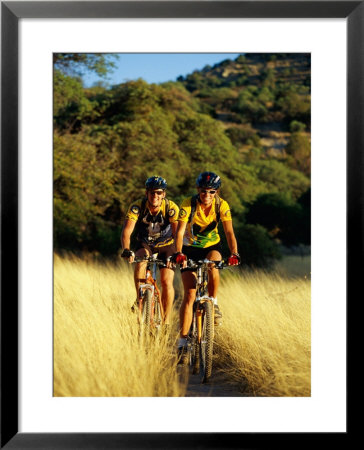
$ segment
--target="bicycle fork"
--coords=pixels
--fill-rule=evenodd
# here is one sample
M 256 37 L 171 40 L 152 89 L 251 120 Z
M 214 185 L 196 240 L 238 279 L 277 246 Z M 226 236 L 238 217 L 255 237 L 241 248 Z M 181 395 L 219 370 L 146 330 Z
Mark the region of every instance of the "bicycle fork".
M 197 285 L 201 286 L 198 290 L 195 301 L 194 306 L 196 314 L 196 333 L 197 341 L 200 345 L 201 342 L 203 326 L 204 314 L 204 302 L 211 302 L 213 314 L 214 314 L 214 299 L 206 294 L 207 286 L 208 282 L 208 278 L 206 274 L 202 272 L 201 267 L 197 271 Z
M 139 300 L 139 321 L 141 320 L 143 315 L 144 297 L 145 292 L 149 290 L 151 293 L 152 304 L 151 311 L 151 319 L 153 318 L 154 308 L 154 289 L 155 289 L 153 285 L 148 283 L 141 283 L 143 284 L 139 284 L 139 294 L 138 292 Z
M 212 310 L 214 314 L 214 302 L 212 297 L 205 296 L 203 297 L 197 298 L 195 302 L 196 307 L 195 305 L 196 311 L 195 309 L 196 325 L 196 333 L 197 341 L 199 344 L 205 342 L 202 342 L 202 332 L 203 328 L 204 312 L 204 303 L 209 302 L 211 302 L 212 306 Z
M 148 289 L 151 293 L 151 297 L 152 301 L 151 308 L 151 322 L 154 318 L 154 308 L 156 300 L 156 295 L 160 296 L 160 292 L 154 280 L 155 279 L 150 279 L 150 282 L 140 284 L 139 287 L 139 308 L 140 318 L 143 310 L 144 294 Z M 164 313 L 163 311 L 162 304 L 161 306 L 161 310 L 162 318 Z

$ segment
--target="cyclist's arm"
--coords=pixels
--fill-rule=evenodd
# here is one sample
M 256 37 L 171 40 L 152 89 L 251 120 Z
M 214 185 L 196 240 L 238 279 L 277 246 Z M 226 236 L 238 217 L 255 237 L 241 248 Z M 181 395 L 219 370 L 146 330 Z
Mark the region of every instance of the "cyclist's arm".
M 225 234 L 227 241 L 231 254 L 238 253 L 237 245 L 237 241 L 234 232 L 232 222 L 232 220 L 227 220 L 229 221 L 224 221 L 222 222 Z
M 182 252 L 183 240 L 183 238 L 185 231 L 187 223 L 188 222 L 178 221 L 178 226 L 177 228 L 175 241 L 176 245 L 176 252 Z
M 175 241 L 176 241 L 176 237 L 178 225 L 178 221 L 174 221 L 176 222 L 171 223 L 172 233 L 174 240 Z
M 171 223 L 172 233 L 174 241 L 173 243 L 174 247 L 174 252 L 176 252 L 176 234 L 178 225 L 178 221 L 176 221 Z M 171 261 L 169 260 L 167 260 L 167 266 L 168 268 L 172 268 L 173 266 Z
M 121 235 L 121 242 L 122 250 L 126 249 L 130 249 L 130 240 L 136 224 L 136 221 L 130 219 L 126 219 L 124 223 L 124 224 Z

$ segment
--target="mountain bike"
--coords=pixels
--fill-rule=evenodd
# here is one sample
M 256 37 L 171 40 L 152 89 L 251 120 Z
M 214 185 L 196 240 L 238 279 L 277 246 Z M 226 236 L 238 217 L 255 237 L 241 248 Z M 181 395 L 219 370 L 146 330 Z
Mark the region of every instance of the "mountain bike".
M 212 297 L 208 296 L 207 288 L 208 280 L 208 272 L 211 268 L 222 269 L 228 266 L 224 261 L 214 261 L 206 259 L 201 261 L 188 260 L 187 267 L 197 269 L 197 274 L 196 297 L 193 306 L 193 317 L 188 339 L 187 358 L 187 362 L 192 368 L 192 374 L 200 374 L 202 383 L 206 382 L 210 379 L 212 372 L 213 344 L 214 338 L 214 302 Z
M 146 278 L 139 284 L 138 293 L 138 322 L 142 332 L 157 332 L 160 330 L 164 317 L 164 313 L 160 291 L 157 285 L 156 278 L 157 266 L 165 266 L 165 262 L 163 260 L 157 259 L 157 253 L 151 256 L 141 257 L 135 257 L 134 263 L 147 262 L 146 273 Z

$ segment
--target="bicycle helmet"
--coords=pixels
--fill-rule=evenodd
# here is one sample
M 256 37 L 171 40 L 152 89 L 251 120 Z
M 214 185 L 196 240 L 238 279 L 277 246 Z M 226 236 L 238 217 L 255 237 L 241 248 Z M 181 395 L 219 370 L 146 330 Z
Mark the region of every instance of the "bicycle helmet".
M 167 183 L 165 179 L 161 177 L 157 176 L 152 176 L 147 179 L 145 185 L 147 190 L 156 189 L 161 189 L 165 190 L 167 186 Z
M 205 188 L 218 189 L 221 185 L 221 181 L 220 177 L 216 174 L 212 172 L 202 172 L 198 177 L 196 181 L 197 187 L 201 188 Z

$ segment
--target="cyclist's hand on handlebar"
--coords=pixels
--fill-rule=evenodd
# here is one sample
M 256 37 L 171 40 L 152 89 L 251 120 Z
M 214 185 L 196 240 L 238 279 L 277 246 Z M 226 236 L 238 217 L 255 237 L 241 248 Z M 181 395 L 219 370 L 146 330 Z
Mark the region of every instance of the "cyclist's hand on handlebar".
M 187 263 L 187 256 L 180 252 L 177 252 L 173 254 L 171 258 L 172 263 L 181 265 L 184 267 L 186 267 Z
M 229 266 L 232 265 L 239 265 L 241 261 L 240 255 L 238 253 L 234 253 L 228 258 L 227 262 Z
M 171 256 L 167 258 L 166 261 L 166 267 L 172 269 L 173 269 L 175 265 L 172 261 L 172 256 Z
M 135 255 L 134 252 L 128 249 L 124 249 L 120 256 L 123 258 L 127 258 L 129 263 L 132 263 L 134 260 Z

